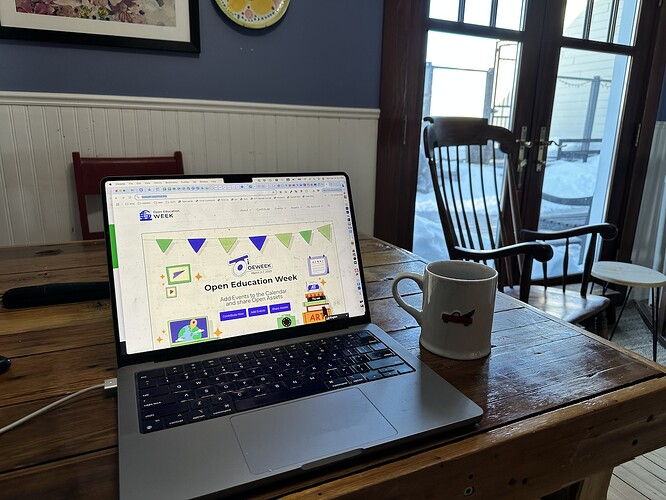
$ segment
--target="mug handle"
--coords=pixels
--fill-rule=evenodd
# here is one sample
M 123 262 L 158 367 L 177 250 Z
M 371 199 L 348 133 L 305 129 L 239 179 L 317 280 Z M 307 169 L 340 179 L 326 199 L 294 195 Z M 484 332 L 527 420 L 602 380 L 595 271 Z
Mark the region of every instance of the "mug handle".
M 421 326 L 422 318 L 422 310 L 419 310 L 407 304 L 403 299 L 398 290 L 398 283 L 404 279 L 410 279 L 414 280 L 423 292 L 423 276 L 412 273 L 402 273 L 395 277 L 392 286 L 392 293 L 394 298 L 402 308 L 416 319 L 417 323 Z

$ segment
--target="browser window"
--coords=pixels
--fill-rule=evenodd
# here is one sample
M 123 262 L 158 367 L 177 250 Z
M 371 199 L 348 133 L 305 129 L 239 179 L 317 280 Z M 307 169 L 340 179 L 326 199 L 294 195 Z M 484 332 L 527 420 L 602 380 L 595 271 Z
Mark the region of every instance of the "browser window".
M 107 207 L 120 335 L 128 354 L 169 348 L 356 316 L 366 314 L 356 252 L 347 184 L 344 176 L 302 177 L 257 177 L 248 182 L 230 183 L 221 178 L 143 179 L 106 182 Z

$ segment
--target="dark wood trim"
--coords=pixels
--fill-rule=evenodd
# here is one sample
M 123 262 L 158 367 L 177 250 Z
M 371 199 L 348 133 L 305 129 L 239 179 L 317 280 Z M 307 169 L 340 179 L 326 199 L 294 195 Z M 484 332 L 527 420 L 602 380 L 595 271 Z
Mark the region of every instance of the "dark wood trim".
M 477 25 L 463 24 L 457 22 L 435 19 L 427 19 L 427 29 L 438 31 L 443 31 L 451 33 L 490 38 L 498 38 L 506 40 L 522 42 L 525 37 L 525 32 L 506 29 Z
M 420 139 L 427 32 L 425 28 L 428 14 L 428 2 L 413 2 L 409 0 L 393 0 L 385 2 L 383 33 L 383 44 L 380 99 L 380 116 L 378 130 L 377 170 L 376 181 L 374 235 L 384 240 L 408 249 L 412 248 L 416 188 Z
M 530 43 L 525 46 L 525 55 L 530 54 L 530 58 L 521 69 L 516 106 L 516 132 L 524 125 L 528 125 L 529 139 L 533 145 L 528 154 L 524 177 L 523 190 L 520 194 L 522 223 L 525 229 L 538 229 L 541 194 L 545 171 L 537 172 L 536 165 L 540 128 L 544 126 L 549 128 L 553 109 L 556 86 L 565 9 L 565 2 L 561 0 L 547 2 L 530 2 L 532 10 L 527 12 L 533 19 L 527 19 L 526 28 Z M 538 22 L 542 19 L 551 20 L 551 22 Z M 532 65 L 535 71 L 530 71 L 528 64 Z
M 562 36 L 561 44 L 563 48 L 568 48 L 580 50 L 593 51 L 601 53 L 605 53 L 631 55 L 635 52 L 636 48 L 635 46 L 630 46 L 624 45 L 591 40 L 586 40 Z

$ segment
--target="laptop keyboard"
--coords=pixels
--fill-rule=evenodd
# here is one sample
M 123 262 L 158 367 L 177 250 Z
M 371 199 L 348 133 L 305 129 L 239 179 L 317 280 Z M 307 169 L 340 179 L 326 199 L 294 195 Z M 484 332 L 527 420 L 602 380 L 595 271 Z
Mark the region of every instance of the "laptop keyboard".
M 413 368 L 367 330 L 262 350 L 257 350 L 136 373 L 136 379 L 141 432 L 146 433 L 270 405 L 366 382 L 412 372 Z

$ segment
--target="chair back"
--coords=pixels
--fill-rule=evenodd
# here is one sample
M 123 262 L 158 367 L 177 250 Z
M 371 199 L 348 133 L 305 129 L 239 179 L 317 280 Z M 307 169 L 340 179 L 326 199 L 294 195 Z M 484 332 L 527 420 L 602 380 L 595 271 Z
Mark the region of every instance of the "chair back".
M 104 238 L 103 231 L 91 232 L 89 221 L 89 202 L 92 197 L 100 197 L 101 180 L 108 176 L 131 176 L 184 174 L 182 153 L 178 151 L 172 156 L 148 157 L 82 157 L 79 152 L 73 152 L 73 165 L 82 234 L 83 240 Z
M 521 227 L 512 172 L 510 165 L 513 160 L 516 143 L 510 130 L 490 125 L 486 119 L 461 117 L 427 117 L 424 132 L 424 145 L 434 189 L 437 206 L 449 255 L 454 259 L 469 258 L 463 250 L 493 250 L 518 242 L 518 232 Z M 504 285 L 517 283 L 520 265 L 515 258 L 505 261 L 505 272 L 500 274 L 500 282 Z M 502 267 L 500 262 L 494 261 L 499 272 Z

